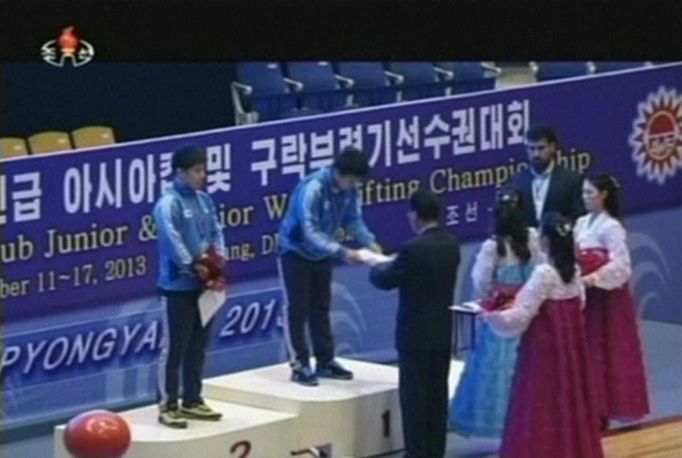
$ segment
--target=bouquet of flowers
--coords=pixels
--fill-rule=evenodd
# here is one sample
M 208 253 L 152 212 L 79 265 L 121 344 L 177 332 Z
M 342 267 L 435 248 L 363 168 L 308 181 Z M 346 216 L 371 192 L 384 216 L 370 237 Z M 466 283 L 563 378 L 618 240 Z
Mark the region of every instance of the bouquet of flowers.
M 227 286 L 226 283 L 225 271 L 226 261 L 222 254 L 217 251 L 213 246 L 207 252 L 203 254 L 195 264 L 198 276 L 203 281 L 206 288 L 216 291 L 224 292 Z
M 480 302 L 480 306 L 485 310 L 489 312 L 500 310 L 511 307 L 517 292 L 521 289 L 521 285 L 505 285 L 499 284 L 493 286 L 489 294 Z

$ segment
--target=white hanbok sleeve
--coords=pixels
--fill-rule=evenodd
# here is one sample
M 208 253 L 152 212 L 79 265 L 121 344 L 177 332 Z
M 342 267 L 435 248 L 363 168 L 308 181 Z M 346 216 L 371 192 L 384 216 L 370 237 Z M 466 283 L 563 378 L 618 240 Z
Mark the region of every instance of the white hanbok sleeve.
M 522 334 L 528 327 L 538 312 L 543 302 L 548 298 L 552 283 L 552 267 L 547 264 L 543 264 L 536 267 L 527 283 L 524 285 L 517 295 L 513 305 L 510 309 L 497 312 L 487 313 L 483 315 L 483 319 L 490 324 L 494 332 L 503 337 L 514 337 Z
M 484 296 L 488 293 L 492 283 L 498 257 L 497 252 L 497 242 L 491 239 L 487 239 L 481 246 L 476 256 L 471 273 L 472 282 L 476 294 L 480 296 Z
M 609 262 L 593 273 L 594 281 L 595 286 L 602 289 L 611 290 L 622 286 L 628 281 L 631 275 L 631 261 L 630 256 L 626 242 L 626 234 L 625 230 L 621 224 L 615 222 L 606 227 L 600 237 L 601 241 L 609 254 Z

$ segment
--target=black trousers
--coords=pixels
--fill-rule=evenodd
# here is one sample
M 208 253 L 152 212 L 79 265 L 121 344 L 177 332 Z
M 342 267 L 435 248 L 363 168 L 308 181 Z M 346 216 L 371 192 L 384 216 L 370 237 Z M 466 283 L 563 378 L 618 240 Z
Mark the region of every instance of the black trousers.
M 190 405 L 202 401 L 201 395 L 203 372 L 206 349 L 209 339 L 213 319 L 204 328 L 202 325 L 197 301 L 202 291 L 175 292 L 163 291 L 161 295 L 161 301 L 165 305 L 167 321 L 164 325 L 164 340 L 159 363 L 158 393 L 161 406 L 178 406 L 180 379 L 180 372 L 182 368 L 182 399 L 184 405 Z
M 333 261 L 329 259 L 320 261 L 310 261 L 292 252 L 286 252 L 278 259 L 280 275 L 283 283 L 285 301 L 283 306 L 284 332 L 290 359 L 293 365 L 309 365 L 310 352 L 307 344 L 305 329 L 308 322 L 315 356 L 318 365 L 330 362 L 334 356 L 334 341 L 331 329 L 330 313 Z
M 441 458 L 445 455 L 446 443 L 448 408 L 448 378 L 451 354 L 451 350 L 416 350 L 412 351 L 399 351 L 399 393 L 402 416 L 403 432 L 406 451 L 405 458 Z

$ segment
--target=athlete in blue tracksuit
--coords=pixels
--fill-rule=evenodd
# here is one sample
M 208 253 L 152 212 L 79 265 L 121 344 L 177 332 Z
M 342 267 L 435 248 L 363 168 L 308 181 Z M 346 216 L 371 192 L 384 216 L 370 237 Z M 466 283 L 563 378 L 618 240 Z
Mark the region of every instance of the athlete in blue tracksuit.
M 173 184 L 159 200 L 154 209 L 154 218 L 158 233 L 159 259 L 159 278 L 157 284 L 166 313 L 167 319 L 164 324 L 164 341 L 159 363 L 160 423 L 176 428 L 187 428 L 186 418 L 218 421 L 222 415 L 206 405 L 201 396 L 204 357 L 212 322 L 202 327 L 198 306 L 198 300 L 204 286 L 196 273 L 203 267 L 195 263 L 212 246 L 220 253 L 224 253 L 224 238 L 213 201 L 208 194 L 202 191 L 206 177 L 207 155 L 205 150 L 191 146 L 179 150 L 172 156 L 172 166 L 176 174 Z M 182 407 L 178 403 L 180 370 L 182 366 Z
M 362 246 L 380 252 L 381 248 L 375 243 L 375 237 L 368 229 L 363 220 L 358 186 L 369 173 L 369 164 L 366 154 L 349 148 L 336 158 L 332 166 L 319 170 L 304 178 L 297 186 L 290 197 L 288 208 L 280 227 L 279 236 L 280 255 L 278 261 L 280 276 L 283 282 L 285 299 L 284 309 L 285 334 L 292 366 L 292 380 L 303 385 L 314 386 L 318 384 L 318 376 L 340 379 L 351 379 L 353 374 L 334 360 L 334 343 L 331 329 L 330 316 L 332 269 L 334 260 L 341 259 L 347 262 L 356 262 L 360 260 L 357 251 L 340 245 L 350 236 Z M 317 372 L 310 370 L 309 358 L 310 354 L 305 336 L 305 326 L 309 319 Z

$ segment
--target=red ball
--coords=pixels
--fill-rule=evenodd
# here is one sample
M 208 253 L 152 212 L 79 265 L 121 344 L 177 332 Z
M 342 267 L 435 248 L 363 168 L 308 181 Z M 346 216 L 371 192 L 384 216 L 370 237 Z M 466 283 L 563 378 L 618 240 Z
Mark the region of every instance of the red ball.
M 131 432 L 127 421 L 116 413 L 103 410 L 95 410 L 80 414 L 69 421 L 64 434 L 64 445 L 72 456 L 76 458 L 121 458 L 129 448 L 131 440 Z

